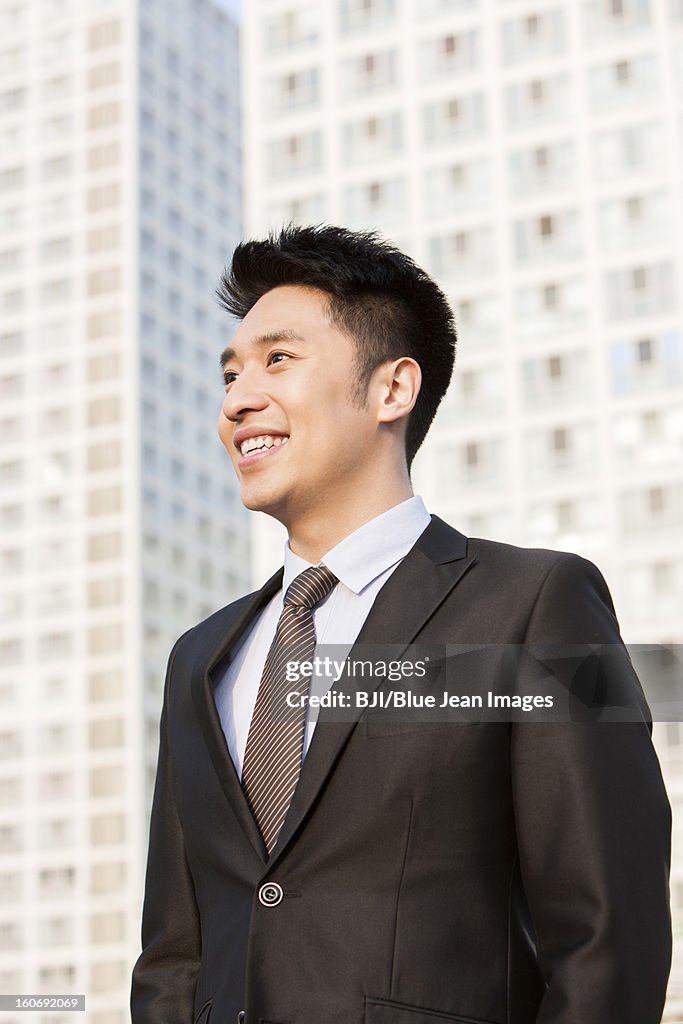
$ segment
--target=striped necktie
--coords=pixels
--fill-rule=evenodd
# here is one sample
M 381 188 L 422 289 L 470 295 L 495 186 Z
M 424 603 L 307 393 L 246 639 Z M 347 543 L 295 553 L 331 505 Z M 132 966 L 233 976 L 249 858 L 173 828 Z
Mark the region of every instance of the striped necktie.
M 314 655 L 315 637 L 313 610 L 331 591 L 338 581 L 337 577 L 323 564 L 305 569 L 288 587 L 275 635 L 266 659 L 248 734 L 242 773 L 242 786 L 262 835 L 268 854 L 272 851 L 289 808 L 301 770 L 307 707 L 289 709 L 285 699 L 288 693 L 307 694 L 310 678 L 299 678 L 295 683 L 287 681 L 286 664 L 312 660 Z

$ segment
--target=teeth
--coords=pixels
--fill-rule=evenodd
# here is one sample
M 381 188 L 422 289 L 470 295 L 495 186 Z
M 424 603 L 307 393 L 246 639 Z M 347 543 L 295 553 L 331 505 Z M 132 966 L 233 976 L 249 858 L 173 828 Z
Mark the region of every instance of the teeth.
M 245 456 L 254 451 L 275 447 L 279 447 L 287 442 L 288 438 L 279 436 L 275 437 L 268 435 L 260 435 L 246 440 L 241 444 L 240 449 L 242 455 Z

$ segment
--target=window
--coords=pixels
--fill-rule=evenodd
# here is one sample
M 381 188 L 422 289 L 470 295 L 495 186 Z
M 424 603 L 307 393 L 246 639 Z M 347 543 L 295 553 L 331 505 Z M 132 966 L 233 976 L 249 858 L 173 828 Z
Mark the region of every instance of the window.
M 559 6 L 545 10 L 541 14 L 533 13 L 504 21 L 501 27 L 501 36 L 503 63 L 509 65 L 540 57 L 547 57 L 563 53 L 566 49 L 567 34 L 565 24 L 565 15 Z
M 92 230 L 88 233 L 87 248 L 89 253 L 94 254 L 120 247 L 121 235 L 120 224 L 112 224 Z
M 43 282 L 40 289 L 40 301 L 42 305 L 47 306 L 64 302 L 70 298 L 72 290 L 72 281 L 67 278 L 61 278 Z
M 23 348 L 24 337 L 22 333 L 17 331 L 0 332 L 0 356 L 5 355 L 13 355 L 21 352 Z
M 91 297 L 95 297 L 100 295 L 114 293 L 120 290 L 121 286 L 121 271 L 119 267 L 110 267 L 90 272 L 87 277 L 87 294 Z
M 108 103 L 91 108 L 88 112 L 87 125 L 89 131 L 95 131 L 104 128 L 112 127 L 120 122 L 120 105 L 117 103 Z
M 93 846 L 110 846 L 125 841 L 126 831 L 126 823 L 123 815 L 110 814 L 93 817 L 90 823 L 90 841 Z
M 359 162 L 369 161 L 400 152 L 403 144 L 401 115 L 397 112 L 383 115 L 381 117 L 373 116 L 346 123 L 343 127 L 343 139 L 344 155 L 346 163 L 354 166 Z
M 97 382 L 113 380 L 119 378 L 121 374 L 121 352 L 110 352 L 102 355 L 89 358 L 86 365 L 86 374 L 88 382 Z
M 320 92 L 320 75 L 318 67 L 314 67 L 290 73 L 270 79 L 268 84 L 269 106 L 270 111 L 275 113 L 301 109 L 313 106 L 318 103 Z
M 426 105 L 423 110 L 423 135 L 425 143 L 435 145 L 447 143 L 457 138 L 474 137 L 482 134 L 486 128 L 484 98 L 482 92 L 458 97 L 454 97 Z
M 88 152 L 88 168 L 92 171 L 97 171 L 117 166 L 120 162 L 121 147 L 119 142 L 108 142 L 91 148 Z
M 641 172 L 656 172 L 661 164 L 664 150 L 664 141 L 661 121 L 649 121 L 640 124 L 630 125 L 608 130 L 597 135 L 594 144 L 594 163 L 596 176 L 601 180 L 611 180 L 616 176 Z
M 383 26 L 385 30 L 390 29 L 397 13 L 397 0 L 340 0 L 340 18 L 341 30 L 343 34 L 357 33 Z
M 548 375 L 551 379 L 556 380 L 562 376 L 563 368 L 563 361 L 561 356 L 556 355 L 548 357 Z
M 99 750 L 119 748 L 123 746 L 125 733 L 125 724 L 122 718 L 97 720 L 90 722 L 88 730 L 88 741 L 90 750 Z
M 75 867 L 68 867 L 46 868 L 39 870 L 38 883 L 40 893 L 43 897 L 60 896 L 67 896 L 75 889 L 76 875 Z
M 109 184 L 89 189 L 87 196 L 87 208 L 89 213 L 98 212 L 105 209 L 109 209 L 120 204 L 120 187 L 118 183 Z
M 529 93 L 531 101 L 535 104 L 540 104 L 544 101 L 546 92 L 544 80 L 532 80 L 529 85 Z
M 125 986 L 127 971 L 127 963 L 116 961 L 104 963 L 93 963 L 90 972 L 90 989 L 97 993 L 109 992 L 113 993 L 121 991 Z M 120 1024 L 117 1017 L 116 1021 L 112 1020 L 110 1024 Z M 106 1024 L 99 1020 L 101 1015 L 96 1015 L 98 1019 L 98 1024 Z
M 651 338 L 644 338 L 638 340 L 636 343 L 637 359 L 641 365 L 653 363 L 653 344 Z
M 87 335 L 89 339 L 94 340 L 107 337 L 118 334 L 121 330 L 122 324 L 121 311 L 117 309 L 91 314 L 87 320 Z
M 68 258 L 72 254 L 73 243 L 71 238 L 69 236 L 50 239 L 43 242 L 40 247 L 40 253 L 41 261 L 45 264 L 52 264 Z
M 42 180 L 48 182 L 58 180 L 68 176 L 72 171 L 72 161 L 70 156 L 65 155 L 51 157 L 43 161 L 41 167 L 41 176 Z
M 17 166 L 4 169 L 0 173 L 0 192 L 8 192 L 23 187 L 26 177 L 26 169 L 22 166 Z
M 642 201 L 640 197 L 636 196 L 637 197 L 629 197 L 626 201 L 626 213 L 629 221 L 636 221 L 640 219 L 642 215 Z
M 0 853 L 10 853 L 19 852 L 23 846 L 23 837 L 18 825 L 0 825 Z
M 550 74 L 543 78 L 535 77 L 531 79 L 511 83 L 505 87 L 504 97 L 506 119 L 511 127 L 523 129 L 541 123 L 556 122 L 567 116 L 571 110 L 572 92 L 569 76 L 565 73 Z
M 88 515 L 91 517 L 113 514 L 121 511 L 122 503 L 122 495 L 121 488 L 117 487 L 109 487 L 93 490 L 88 495 Z
M 399 56 L 397 50 L 390 49 L 347 58 L 342 61 L 341 68 L 341 79 L 343 93 L 345 97 L 361 96 L 389 89 L 397 84 L 399 73 Z
M 90 26 L 88 34 L 88 46 L 91 51 L 105 48 L 119 44 L 121 37 L 121 22 L 117 19 L 105 21 Z
M 616 320 L 627 319 L 636 316 L 644 316 L 668 312 L 674 305 L 674 277 L 672 264 L 668 261 L 644 266 L 640 265 L 609 272 L 605 275 L 606 298 L 609 317 Z
M 40 830 L 39 840 L 41 844 L 48 848 L 58 849 L 73 845 L 74 833 L 74 824 L 73 820 L 65 819 L 54 819 L 42 823 Z
M 88 71 L 88 87 L 93 90 L 114 85 L 120 81 L 121 65 L 117 62 L 111 62 L 106 64 L 93 67 Z
M 292 50 L 308 46 L 317 41 L 319 34 L 320 8 L 318 4 L 313 1 L 306 4 L 285 10 L 264 18 L 264 38 L 265 48 L 271 52 L 277 52 L 283 50 Z
M 89 472 L 109 471 L 113 469 L 118 468 L 121 464 L 121 444 L 117 441 L 109 441 L 89 446 L 87 454 L 87 468 Z
M 630 110 L 634 105 L 652 100 L 658 93 L 658 67 L 654 53 L 643 53 L 626 60 L 622 59 L 596 65 L 589 70 L 589 97 L 592 108 L 597 113 L 628 108 Z
M 124 639 L 124 633 L 123 626 L 119 623 L 115 623 L 94 627 L 88 630 L 88 655 L 95 656 L 114 653 L 123 649 Z
M 270 179 L 275 180 L 284 177 L 317 171 L 322 166 L 322 134 L 318 129 L 299 134 L 271 140 L 267 144 L 267 157 Z
M 88 538 L 87 547 L 88 561 L 92 562 L 105 560 L 120 557 L 122 553 L 122 538 L 121 534 L 114 532 L 95 535 Z
M 87 422 L 90 427 L 105 426 L 119 422 L 121 417 L 121 405 L 120 396 L 116 395 L 111 395 L 89 403 L 87 407 Z
M 112 702 L 123 699 L 125 693 L 124 681 L 120 673 L 113 671 L 102 671 L 92 673 L 88 678 L 88 698 L 93 703 Z
M 539 218 L 538 226 L 539 228 L 539 234 L 543 237 L 548 237 L 552 236 L 554 229 L 554 225 L 553 218 L 549 215 L 545 215 Z
M 468 468 L 474 468 L 480 463 L 480 453 L 479 446 L 475 443 L 467 443 L 464 447 L 464 455 L 465 463 Z
M 126 864 L 118 862 L 110 863 L 105 862 L 92 865 L 90 869 L 90 892 L 94 895 L 99 895 L 107 893 L 120 893 L 124 889 L 126 882 Z
M 556 453 L 564 453 L 568 447 L 568 437 L 566 428 L 557 428 L 552 430 L 551 435 L 551 444 L 552 450 Z
M 456 33 L 451 32 L 424 39 L 419 44 L 419 61 L 420 77 L 424 82 L 473 71 L 479 63 L 479 33 L 473 30 Z
M 5 374 L 0 376 L 0 397 L 7 398 L 20 397 L 24 391 L 24 380 L 23 375 L 16 373 Z

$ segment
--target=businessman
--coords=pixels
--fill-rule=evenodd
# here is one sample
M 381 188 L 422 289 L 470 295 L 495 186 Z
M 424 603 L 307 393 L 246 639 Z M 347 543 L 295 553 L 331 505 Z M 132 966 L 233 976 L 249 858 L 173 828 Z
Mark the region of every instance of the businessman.
M 411 487 L 409 470 L 450 381 L 455 349 L 453 314 L 437 285 L 404 254 L 372 235 L 326 226 L 294 229 L 238 247 L 218 289 L 223 306 L 242 322 L 220 360 L 226 388 L 217 428 L 235 469 L 244 505 L 278 519 L 288 530 L 283 567 L 260 590 L 218 611 L 180 637 L 168 658 L 142 926 L 142 952 L 133 971 L 133 1024 L 647 1024 L 659 1024 L 670 962 L 668 891 L 670 814 L 644 708 L 640 719 L 628 722 L 392 721 L 357 709 L 341 717 L 307 710 L 307 679 L 291 684 L 287 666 L 310 659 L 317 644 L 337 644 L 354 653 L 376 644 L 621 645 L 609 591 L 597 568 L 577 555 L 469 539 L 428 512 Z M 286 692 L 294 694 L 289 715 L 273 713 Z

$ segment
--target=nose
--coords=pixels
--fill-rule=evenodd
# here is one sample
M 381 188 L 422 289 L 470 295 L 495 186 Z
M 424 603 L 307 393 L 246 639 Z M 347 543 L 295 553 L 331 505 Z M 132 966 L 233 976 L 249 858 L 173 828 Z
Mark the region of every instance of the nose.
M 234 422 L 239 422 L 249 411 L 260 411 L 267 407 L 268 401 L 267 396 L 259 385 L 255 376 L 244 369 L 238 375 L 225 394 L 222 410 L 224 416 Z

